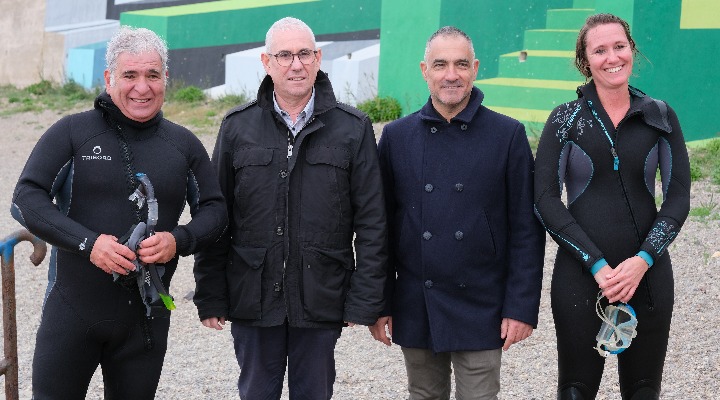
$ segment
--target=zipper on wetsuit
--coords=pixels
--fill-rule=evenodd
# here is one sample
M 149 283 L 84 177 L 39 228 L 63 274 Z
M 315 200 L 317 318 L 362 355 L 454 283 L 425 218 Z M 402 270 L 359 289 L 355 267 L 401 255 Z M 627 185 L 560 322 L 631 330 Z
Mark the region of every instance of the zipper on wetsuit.
M 588 105 L 594 117 L 601 127 L 605 135 L 609 142 L 611 154 L 613 157 L 613 170 L 618 171 L 619 169 L 619 158 L 616 151 L 615 144 L 608 132 L 604 124 L 599 117 L 595 109 L 591 100 L 587 100 Z M 642 242 L 633 209 L 629 201 L 629 197 L 621 174 L 619 174 L 620 183 L 626 203 L 628 207 L 638 241 Z M 631 114 L 627 114 L 618 125 L 618 128 L 627 117 Z
M 615 148 L 613 147 L 611 147 L 611 153 L 613 156 L 614 160 L 613 165 L 613 169 L 617 171 L 618 169 L 619 171 L 619 159 Z
M 616 151 L 614 142 L 608 132 L 604 124 L 599 117 L 595 109 L 591 100 L 586 100 L 592 113 L 597 122 L 598 122 L 610 144 L 611 155 L 613 156 L 613 170 L 618 171 L 619 169 L 619 158 Z
M 648 309 L 651 311 L 655 310 L 654 309 L 654 299 L 650 283 L 648 278 L 646 274 L 643 278 L 646 287 L 648 298 Z

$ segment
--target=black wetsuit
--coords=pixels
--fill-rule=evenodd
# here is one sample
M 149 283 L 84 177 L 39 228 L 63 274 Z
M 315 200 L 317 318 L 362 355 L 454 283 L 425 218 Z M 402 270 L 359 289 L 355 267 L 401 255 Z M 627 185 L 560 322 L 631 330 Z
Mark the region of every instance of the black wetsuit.
M 35 351 L 33 366 L 33 394 L 35 399 L 83 399 L 91 378 L 98 365 L 102 366 L 106 399 L 153 399 L 158 382 L 166 349 L 169 318 L 146 318 L 144 306 L 136 288 L 127 289 L 114 282 L 112 277 L 91 263 L 89 257 L 96 239 L 101 233 L 122 237 L 137 220 L 145 221 L 148 206 L 138 211 L 128 199 L 133 186 L 129 169 L 147 174 L 154 187 L 159 207 L 159 215 L 156 231 L 170 231 L 176 240 L 177 255 L 188 255 L 218 238 L 227 222 L 224 203 L 207 153 L 200 141 L 189 131 L 164 119 L 161 113 L 148 122 L 138 123 L 124 117 L 104 92 L 95 100 L 95 109 L 65 117 L 51 127 L 37 143 L 21 175 L 14 193 L 12 215 L 33 233 L 53 246 L 50 261 L 49 281 Z M 177 257 L 165 264 L 164 284 L 168 287 L 178 261 Z M 193 220 L 184 226 L 177 223 L 187 201 Z M 118 132 L 123 132 L 124 140 L 119 139 Z
M 616 129 L 600 103 L 593 81 L 578 89 L 579 99 L 562 105 L 553 110 L 544 128 L 537 153 L 535 180 L 536 213 L 559 246 L 552 279 L 551 298 L 558 343 L 559 392 L 573 386 L 587 399 L 594 398 L 598 390 L 605 361 L 594 348 L 601 323 L 594 310 L 599 289 L 590 270 L 606 263 L 613 267 L 639 253 L 652 264 L 629 303 L 636 310 L 638 319 L 637 336 L 628 349 L 618 355 L 621 393 L 626 400 L 639 391 L 659 393 L 674 301 L 672 268 L 667 248 L 678 233 L 689 211 L 690 180 L 688 155 L 677 116 L 664 102 L 655 100 L 630 87 L 631 107 Z M 658 168 L 661 176 L 663 201 L 658 211 L 655 201 L 655 179 Z M 567 207 L 560 201 L 563 183 L 567 190 Z

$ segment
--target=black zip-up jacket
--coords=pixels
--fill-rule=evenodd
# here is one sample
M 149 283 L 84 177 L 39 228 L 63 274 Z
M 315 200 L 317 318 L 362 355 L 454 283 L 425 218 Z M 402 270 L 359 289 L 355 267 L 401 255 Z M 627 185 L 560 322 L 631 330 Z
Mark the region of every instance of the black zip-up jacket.
M 102 92 L 95 101 L 95 109 L 64 117 L 48 129 L 38 142 L 29 157 L 15 189 L 11 211 L 14 217 L 34 234 L 54 247 L 50 267 L 52 276 L 57 273 L 50 285 L 62 285 L 84 307 L 100 307 L 101 300 L 109 296 L 117 285 L 111 276 L 92 264 L 89 257 L 98 236 L 105 233 L 121 238 L 138 219 L 137 208 L 128 198 L 131 191 L 126 159 L 122 154 L 117 132 L 123 131 L 132 156 L 131 163 L 135 173 L 145 173 L 153 184 L 159 210 L 156 231 L 167 231 L 172 233 L 176 241 L 177 256 L 167 263 L 163 281 L 168 287 L 179 257 L 191 254 L 216 240 L 227 225 L 226 209 L 207 152 L 197 137 L 188 130 L 165 119 L 160 111 L 151 121 L 140 123 L 127 119 L 113 103 L 109 95 Z M 192 218 L 187 224 L 177 224 L 187 202 Z M 140 218 L 143 222 L 146 217 L 146 206 Z
M 222 123 L 212 158 L 218 174 L 221 189 L 227 200 L 230 228 L 217 243 L 196 255 L 195 274 L 197 285 L 195 300 L 201 320 L 211 317 L 227 317 L 232 321 L 251 326 L 278 326 L 287 320 L 292 327 L 339 328 L 345 321 L 371 326 L 383 309 L 383 289 L 386 276 L 386 216 L 375 140 L 371 123 L 367 116 L 352 107 L 336 102 L 328 77 L 320 70 L 315 85 L 314 114 L 294 140 L 292 156 L 288 159 L 288 147 L 292 137 L 285 123 L 273 108 L 273 80 L 266 76 L 259 89 L 257 100 L 229 111 Z
M 664 102 L 655 100 L 634 88 L 630 88 L 631 104 L 629 110 L 616 129 L 600 103 L 594 81 L 578 88 L 578 99 L 560 106 L 553 110 L 546 124 L 539 144 L 535 166 L 535 203 L 536 213 L 561 250 L 569 254 L 588 270 L 604 259 L 612 267 L 642 251 L 655 262 L 661 261 L 669 245 L 679 232 L 689 212 L 690 196 L 690 177 L 688 154 L 676 113 Z M 661 177 L 663 202 L 658 211 L 655 201 L 655 180 L 658 169 Z M 563 184 L 567 191 L 567 207 L 560 201 Z

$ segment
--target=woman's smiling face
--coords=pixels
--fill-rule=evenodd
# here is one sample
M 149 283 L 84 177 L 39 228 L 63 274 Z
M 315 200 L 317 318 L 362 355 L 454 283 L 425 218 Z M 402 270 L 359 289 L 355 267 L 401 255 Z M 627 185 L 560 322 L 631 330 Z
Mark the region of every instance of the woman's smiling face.
M 586 41 L 586 54 L 591 75 L 597 86 L 606 89 L 616 89 L 628 85 L 629 78 L 632 73 L 633 61 L 633 49 L 623 27 L 617 23 L 609 23 L 596 26 L 587 32 Z

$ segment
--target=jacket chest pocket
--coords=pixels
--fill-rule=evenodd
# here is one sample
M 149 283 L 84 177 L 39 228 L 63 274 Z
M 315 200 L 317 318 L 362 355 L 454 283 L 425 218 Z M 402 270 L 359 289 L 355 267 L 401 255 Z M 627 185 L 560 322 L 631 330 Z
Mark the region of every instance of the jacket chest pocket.
M 343 181 L 348 182 L 348 172 L 350 164 L 350 158 L 348 153 L 344 148 L 328 147 L 312 147 L 307 149 L 306 158 L 307 163 L 311 166 L 310 170 L 313 174 L 323 174 L 327 176 L 328 180 L 333 181 L 338 185 Z
M 275 180 L 273 169 L 269 167 L 273 159 L 273 149 L 259 148 L 244 148 L 236 150 L 233 156 L 233 166 L 235 170 L 235 187 L 234 194 L 235 198 L 239 200 L 246 199 L 254 195 L 267 199 L 269 189 L 274 188 Z
M 305 156 L 306 164 L 303 169 L 301 211 L 301 216 L 310 216 L 310 218 L 304 218 L 303 222 L 313 231 L 336 231 L 344 216 L 350 214 L 350 155 L 344 148 L 326 147 L 309 147 Z M 325 216 L 318 219 L 317 216 Z
M 350 285 L 350 280 L 355 266 L 352 249 L 328 249 L 308 248 L 303 251 L 302 260 L 302 291 L 303 305 L 307 319 L 314 321 L 342 322 L 345 298 Z

